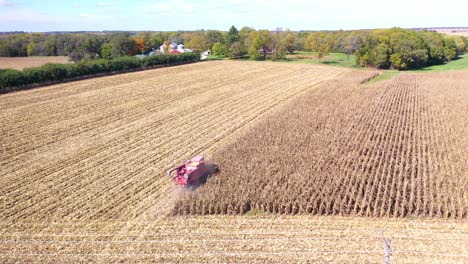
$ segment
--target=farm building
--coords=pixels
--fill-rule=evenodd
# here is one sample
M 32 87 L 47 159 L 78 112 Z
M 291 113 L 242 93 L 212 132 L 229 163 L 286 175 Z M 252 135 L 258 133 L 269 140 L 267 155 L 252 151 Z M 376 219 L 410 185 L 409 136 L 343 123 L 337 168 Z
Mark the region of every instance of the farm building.
M 184 44 L 171 43 L 169 47 L 169 53 L 171 54 L 175 54 L 187 52 L 192 52 L 192 50 L 190 49 L 185 48 Z M 160 48 L 159 47 L 161 53 L 164 53 L 164 45 L 161 45 Z
M 204 51 L 201 55 L 201 59 L 203 60 L 207 59 L 208 56 L 211 55 L 211 51 L 209 50 Z

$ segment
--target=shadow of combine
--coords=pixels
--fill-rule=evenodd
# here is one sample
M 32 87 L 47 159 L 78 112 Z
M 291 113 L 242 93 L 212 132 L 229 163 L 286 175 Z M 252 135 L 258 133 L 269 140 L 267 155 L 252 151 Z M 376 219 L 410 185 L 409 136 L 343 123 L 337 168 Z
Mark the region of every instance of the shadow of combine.
M 220 173 L 219 165 L 215 164 L 211 162 L 206 162 L 207 172 L 203 174 L 200 178 L 198 182 L 193 184 L 188 187 L 191 191 L 195 190 L 206 183 L 210 178 Z

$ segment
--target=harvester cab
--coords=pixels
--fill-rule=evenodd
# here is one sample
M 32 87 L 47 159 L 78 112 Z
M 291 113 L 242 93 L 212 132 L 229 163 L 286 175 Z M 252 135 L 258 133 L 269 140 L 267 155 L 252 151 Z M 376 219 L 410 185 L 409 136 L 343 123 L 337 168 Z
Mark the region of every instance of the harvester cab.
M 196 156 L 191 159 L 186 161 L 185 163 L 174 168 L 168 171 L 168 175 L 171 176 L 175 185 L 184 187 L 189 188 L 194 188 L 200 185 L 205 183 L 208 177 L 215 173 L 219 172 L 219 167 L 215 165 L 208 165 L 206 164 L 203 156 Z M 175 172 L 174 176 L 171 175 Z

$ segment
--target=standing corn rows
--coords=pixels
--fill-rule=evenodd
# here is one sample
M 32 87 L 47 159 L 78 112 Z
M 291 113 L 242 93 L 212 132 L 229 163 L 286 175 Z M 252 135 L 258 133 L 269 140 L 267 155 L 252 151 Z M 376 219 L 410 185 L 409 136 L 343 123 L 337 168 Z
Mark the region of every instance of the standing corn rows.
M 467 116 L 468 91 L 458 84 L 468 81 L 468 74 L 461 72 L 454 77 L 442 74 L 430 75 L 403 74 L 396 79 L 371 86 L 360 86 L 351 80 L 331 82 L 325 86 L 312 92 L 272 115 L 235 143 L 217 152 L 213 158 L 221 165 L 222 173 L 194 193 L 183 196 L 173 211 L 177 214 L 241 214 L 253 209 L 284 214 L 356 215 L 379 217 L 404 217 L 408 215 L 451 218 L 465 218 L 467 214 L 467 166 L 466 139 L 468 124 L 459 116 Z

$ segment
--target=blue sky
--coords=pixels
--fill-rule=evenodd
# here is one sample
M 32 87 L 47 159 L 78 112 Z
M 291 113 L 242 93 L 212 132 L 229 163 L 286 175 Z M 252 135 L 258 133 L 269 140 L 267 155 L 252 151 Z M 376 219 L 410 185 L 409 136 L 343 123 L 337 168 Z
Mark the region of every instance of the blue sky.
M 258 29 L 273 29 L 280 27 L 295 30 L 323 30 L 402 27 L 468 26 L 468 0 L 447 0 L 441 1 L 423 0 L 393 0 L 389 1 L 357 0 L 342 1 L 332 0 L 229 0 L 225 1 L 209 0 L 196 1 L 182 0 L 161 0 L 157 1 L 143 0 L 126 1 L 120 0 L 82 1 L 68 0 L 31 1 L 23 0 L 0 0 L 0 31 L 32 31 L 36 32 L 51 31 L 106 30 L 153 30 L 157 31 L 180 30 L 213 29 L 227 30 L 232 24 L 237 27 L 248 26 Z

